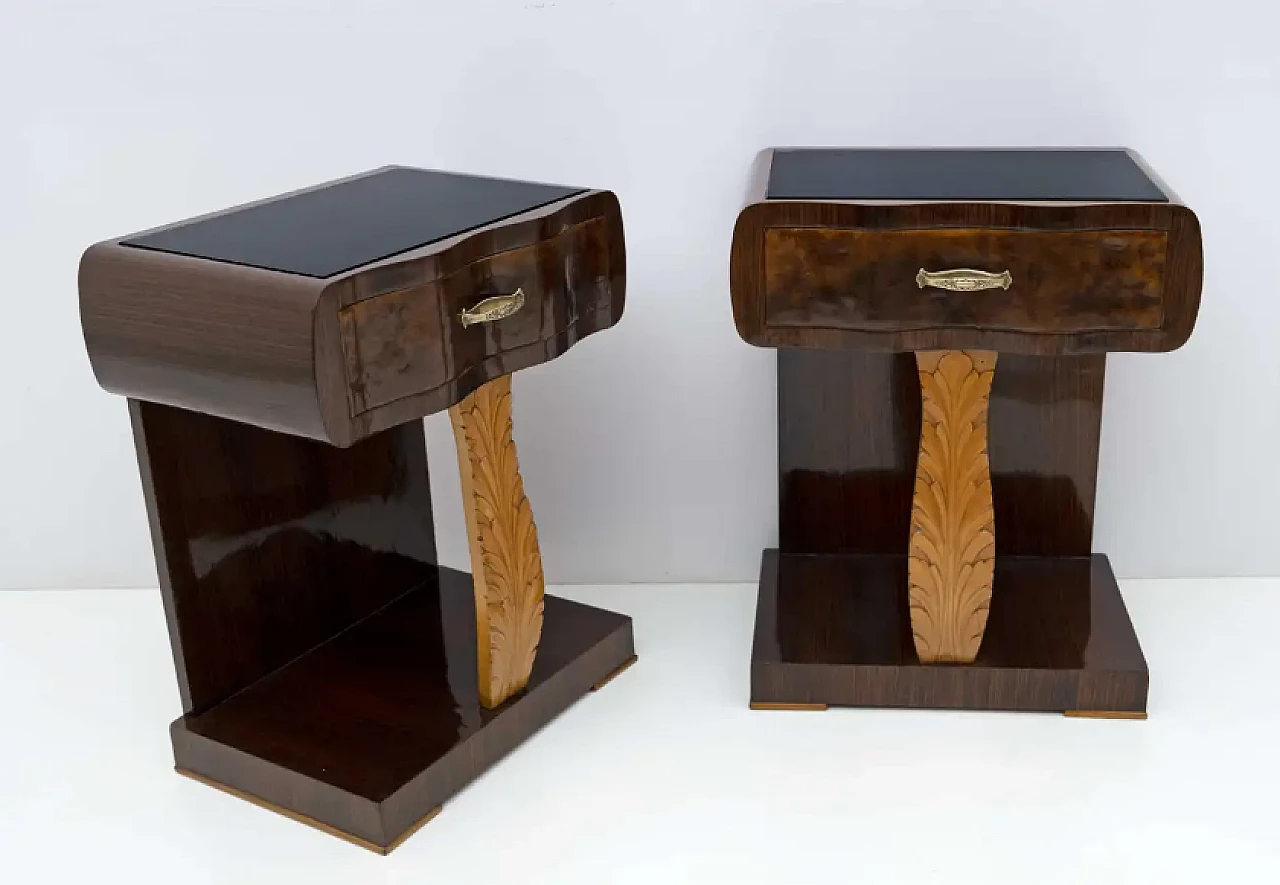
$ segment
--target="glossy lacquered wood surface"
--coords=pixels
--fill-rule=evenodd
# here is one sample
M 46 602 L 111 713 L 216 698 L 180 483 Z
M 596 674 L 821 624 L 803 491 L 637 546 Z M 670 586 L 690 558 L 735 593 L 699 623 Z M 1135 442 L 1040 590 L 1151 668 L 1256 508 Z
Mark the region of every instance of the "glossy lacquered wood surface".
M 346 447 L 381 430 L 448 408 L 490 379 L 555 358 L 587 335 L 618 322 L 625 300 L 625 252 L 620 207 L 610 192 L 589 191 L 323 279 L 127 246 L 117 239 L 92 246 L 82 257 L 79 276 L 81 315 L 88 353 L 97 379 L 106 390 L 142 400 L 178 406 Z M 526 282 L 531 307 L 509 318 L 462 331 L 457 314 L 510 284 Z M 386 312 L 362 301 L 390 297 Z M 589 235 L 564 234 L 584 226 Z M 343 314 L 348 318 L 345 351 Z
M 478 689 L 477 619 L 471 575 L 437 567 L 423 426 L 415 420 L 344 448 L 168 406 L 130 401 L 140 466 L 184 714 L 171 728 L 178 767 L 383 850 L 526 737 L 634 656 L 630 618 L 538 594 L 541 639 L 524 692 L 490 710 Z M 484 569 L 505 568 L 505 550 L 488 551 Z
M 1169 351 L 1188 340 L 1198 311 L 1202 273 L 1200 230 L 1195 215 L 1129 151 L 910 151 L 849 149 L 765 151 L 756 159 L 748 201 L 734 228 L 730 283 L 735 322 L 743 339 L 778 349 L 780 551 L 765 551 L 752 673 L 753 707 L 820 707 L 831 704 L 1056 710 L 1144 716 L 1147 680 L 1145 664 L 1105 557 L 1090 558 L 1105 355 L 1110 350 Z M 943 287 L 956 279 L 969 283 L 956 292 Z
M 582 193 L 583 188 L 399 166 L 389 166 L 129 236 L 124 245 L 306 276 L 328 278 Z
M 407 424 L 344 449 L 162 404 L 129 402 L 163 599 L 185 713 L 204 712 L 435 575 L 436 552 L 422 424 Z
M 786 349 L 778 351 L 779 544 L 784 553 L 872 553 L 905 556 L 910 530 L 913 492 L 921 427 L 921 388 L 914 354 Z M 1002 353 L 993 377 L 987 428 L 997 555 L 1081 556 L 1090 554 L 1105 361 L 1105 356 L 1031 357 Z
M 421 395 L 452 385 L 456 389 L 466 388 L 486 361 L 499 365 L 516 359 L 519 352 L 533 350 L 564 335 L 574 336 L 610 324 L 613 313 L 608 223 L 599 215 L 565 229 L 534 245 L 508 250 L 461 267 L 432 282 L 359 300 L 339 311 L 353 416 L 405 397 Z M 514 315 L 491 324 L 462 325 L 460 314 L 485 298 L 520 291 L 526 302 Z
M 760 346 L 895 351 L 946 349 L 977 349 L 1039 355 L 1172 350 L 1187 341 L 1199 307 L 1202 261 L 1198 220 L 1187 207 L 1170 203 L 1116 203 L 1094 204 L 976 202 L 877 203 L 773 200 L 749 204 L 737 218 L 731 254 L 731 292 L 736 326 L 744 340 Z M 998 273 L 1011 268 L 1015 281 L 1008 291 L 944 292 L 917 289 L 914 276 L 921 267 L 930 271 L 966 268 Z
M 171 727 L 177 766 L 385 849 L 517 745 L 634 657 L 630 617 L 547 596 L 544 638 L 527 689 L 496 709 L 485 709 L 477 693 L 477 656 L 471 576 L 449 568 L 428 568 L 422 584 L 324 644 L 210 710 L 178 719 Z
M 751 699 L 754 704 L 791 704 L 1142 713 L 1146 708 L 1149 672 L 1106 557 L 998 557 L 989 622 L 976 661 L 960 665 L 921 665 L 913 643 L 904 587 L 907 564 L 905 555 L 789 555 L 765 550 L 752 654 Z
M 515 456 L 510 419 L 510 373 L 554 358 L 583 337 L 616 322 L 624 305 L 625 261 L 620 208 L 613 194 L 412 170 L 393 170 L 350 179 L 168 228 L 128 243 L 116 240 L 90 247 L 79 266 L 82 324 L 94 373 L 107 390 L 127 395 L 184 715 L 171 729 L 178 770 L 375 850 L 387 851 L 457 791 L 579 696 L 634 658 L 630 618 L 544 597 L 536 535 Z M 479 604 L 470 576 L 437 567 L 422 416 L 461 403 L 466 498 Z M 477 311 L 477 304 L 519 291 L 525 303 L 499 314 Z
M 398 362 L 394 355 L 402 335 L 406 350 L 435 347 L 444 351 L 444 383 L 414 392 L 395 390 L 396 398 L 349 417 L 355 438 L 453 406 L 488 381 L 554 359 L 586 336 L 614 325 L 621 317 L 625 302 L 626 259 L 621 210 L 614 194 L 596 190 L 518 217 L 471 235 L 450 246 L 447 241 L 332 282 L 317 311 L 317 338 L 328 340 L 327 319 L 357 318 L 366 301 L 402 291 L 438 296 L 442 342 L 435 341 L 405 313 L 402 327 L 393 322 L 372 333 L 389 355 L 373 362 L 375 374 L 402 370 L 411 375 L 417 370 L 412 362 Z M 508 318 L 462 329 L 459 314 L 492 295 L 507 294 L 522 286 L 527 306 Z M 344 408 L 349 416 L 360 408 L 355 389 L 347 386 L 352 364 L 344 357 L 341 363 L 327 361 L 323 366 L 343 373 L 330 379 L 334 389 L 343 389 L 342 401 L 325 399 L 326 408 Z M 362 346 L 357 364 L 365 366 Z M 367 376 L 367 366 L 356 377 Z
M 769 327 L 895 331 L 980 326 L 984 329 L 1056 334 L 1159 329 L 1163 321 L 1163 273 L 1169 235 L 1164 231 L 1120 230 L 1055 232 L 961 228 L 953 229 L 893 230 L 771 228 L 764 231 L 765 321 Z M 931 272 L 962 269 L 1011 274 L 1012 285 L 962 293 L 918 285 L 917 275 L 921 269 Z

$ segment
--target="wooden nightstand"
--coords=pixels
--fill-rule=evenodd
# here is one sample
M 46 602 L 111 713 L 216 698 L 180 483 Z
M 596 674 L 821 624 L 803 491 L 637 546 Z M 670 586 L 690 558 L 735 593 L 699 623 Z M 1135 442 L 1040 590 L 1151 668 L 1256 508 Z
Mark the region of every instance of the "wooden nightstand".
M 738 218 L 732 245 L 731 286 L 735 323 L 745 341 L 778 351 L 780 544 L 764 554 L 752 659 L 751 702 L 757 708 L 822 708 L 831 705 L 1047 710 L 1094 716 L 1145 717 L 1148 670 L 1107 559 L 1091 550 L 1100 417 L 1106 351 L 1172 351 L 1189 338 L 1199 306 L 1202 266 L 1199 222 L 1133 155 L 1123 150 L 778 150 L 763 154 L 755 197 Z
M 556 358 L 582 337 L 615 324 L 624 309 L 625 257 L 620 206 L 608 192 L 400 168 L 389 168 L 89 248 L 79 267 L 82 322 L 93 369 L 103 387 L 128 398 L 184 713 L 170 728 L 178 770 L 378 851 L 387 852 L 437 811 L 439 805 L 579 697 L 634 660 L 630 618 L 545 595 L 536 531 L 517 465 L 511 425 L 510 373 Z M 421 416 L 449 408 L 456 434 L 474 576 L 437 565 Z

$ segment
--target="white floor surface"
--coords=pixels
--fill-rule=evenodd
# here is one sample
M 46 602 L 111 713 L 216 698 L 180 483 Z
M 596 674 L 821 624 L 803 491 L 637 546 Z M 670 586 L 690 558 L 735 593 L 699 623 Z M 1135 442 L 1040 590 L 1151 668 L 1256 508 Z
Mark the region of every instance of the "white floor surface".
M 1148 722 L 1069 719 L 1048 714 L 866 710 L 755 713 L 747 709 L 749 647 L 756 592 L 750 585 L 566 587 L 552 592 L 633 615 L 640 661 L 600 692 L 587 696 L 448 803 L 440 815 L 385 859 L 174 774 L 166 726 L 180 711 L 157 590 L 0 592 L 0 883 L 358 883 L 502 883 L 506 885 L 636 883 L 1018 883 L 1280 882 L 1280 743 L 1275 628 L 1280 619 L 1280 579 L 1206 580 L 1121 581 L 1153 677 Z

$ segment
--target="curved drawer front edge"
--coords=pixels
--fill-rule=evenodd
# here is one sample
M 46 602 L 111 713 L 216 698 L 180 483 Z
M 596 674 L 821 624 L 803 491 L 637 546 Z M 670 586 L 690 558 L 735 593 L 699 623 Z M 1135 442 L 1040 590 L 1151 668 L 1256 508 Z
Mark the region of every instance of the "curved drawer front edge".
M 735 323 L 742 338 L 753 345 L 894 351 L 973 348 L 1042 355 L 1175 350 L 1189 338 L 1198 311 L 1202 273 L 1202 253 L 1198 220 L 1186 206 L 1164 203 L 1073 204 L 964 203 L 860 203 L 767 201 L 746 206 L 735 225 L 731 256 L 731 292 Z M 961 245 L 959 255 L 1011 259 L 1026 272 L 1047 247 L 1059 252 L 1054 273 L 1080 272 L 1095 283 L 1076 290 L 1070 282 L 1033 271 L 1034 286 L 1020 286 L 1016 269 L 1011 289 L 970 293 L 920 292 L 914 279 L 919 268 L 902 269 L 929 251 L 920 244 L 931 239 Z M 872 287 L 873 297 L 848 295 L 853 282 Z M 876 266 L 884 259 L 894 265 L 890 286 Z M 1105 243 L 1109 254 L 1092 252 Z M 1015 251 L 1017 243 L 1037 248 Z M 807 246 L 796 249 L 797 234 Z
M 334 359 L 317 362 L 317 380 L 331 438 L 344 446 L 386 428 L 452 407 L 489 380 L 557 358 L 582 338 L 618 323 L 625 305 L 625 247 L 620 206 L 612 192 L 598 191 L 580 195 L 527 215 L 457 239 L 436 250 L 420 250 L 329 283 L 316 314 L 317 352 L 329 351 Z M 512 294 L 517 288 L 524 294 L 524 307 L 494 322 L 463 327 L 459 314 L 489 297 Z
M 1132 229 L 1044 231 L 961 228 L 903 228 L 887 230 L 852 228 L 771 227 L 764 230 L 764 317 L 769 328 L 826 328 L 892 332 L 937 328 L 985 328 L 1033 334 L 1067 334 L 1114 331 L 1159 330 L 1163 325 L 1163 280 L 1168 238 L 1167 231 Z M 974 291 L 952 291 L 927 284 L 927 272 L 974 268 L 1009 281 Z
M 611 191 L 586 191 L 552 204 L 329 278 L 315 278 L 122 245 L 121 238 L 96 243 L 84 252 L 77 273 L 82 332 L 95 377 L 104 390 L 138 400 L 164 404 L 346 447 L 376 432 L 448 408 L 491 378 L 554 359 L 583 337 L 618 322 L 625 302 L 625 248 L 620 205 Z M 352 417 L 339 311 L 361 300 L 455 276 L 459 282 L 445 293 L 472 306 L 486 293 L 470 290 L 458 272 L 478 262 L 501 261 L 503 253 L 544 244 L 572 227 L 601 219 L 599 243 L 604 280 L 595 308 L 543 335 L 541 331 L 492 355 L 480 353 L 470 366 L 428 393 L 400 398 Z M 540 268 L 541 276 L 555 276 L 548 267 Z

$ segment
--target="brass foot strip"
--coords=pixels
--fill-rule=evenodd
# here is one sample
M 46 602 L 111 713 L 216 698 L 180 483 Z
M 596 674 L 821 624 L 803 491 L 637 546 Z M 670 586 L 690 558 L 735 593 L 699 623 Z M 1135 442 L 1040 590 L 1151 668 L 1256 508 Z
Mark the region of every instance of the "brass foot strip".
M 809 711 L 824 711 L 828 709 L 828 705 L 824 703 L 776 703 L 751 701 L 749 707 L 753 710 Z
M 298 822 L 312 827 L 325 833 L 384 856 L 390 853 L 440 812 L 442 806 L 436 806 L 387 846 L 381 846 L 364 838 L 347 832 L 298 812 L 280 806 L 252 794 L 219 782 L 190 770 L 175 766 L 175 771 L 181 775 Z
M 1062 713 L 1065 717 L 1078 718 L 1114 719 L 1135 720 L 1145 720 L 1149 717 L 1146 711 L 1101 711 L 1067 710 Z
M 634 664 L 638 659 L 637 655 L 633 655 L 616 668 L 609 674 L 599 681 L 593 684 L 591 691 L 597 691 L 613 680 L 620 674 Z

